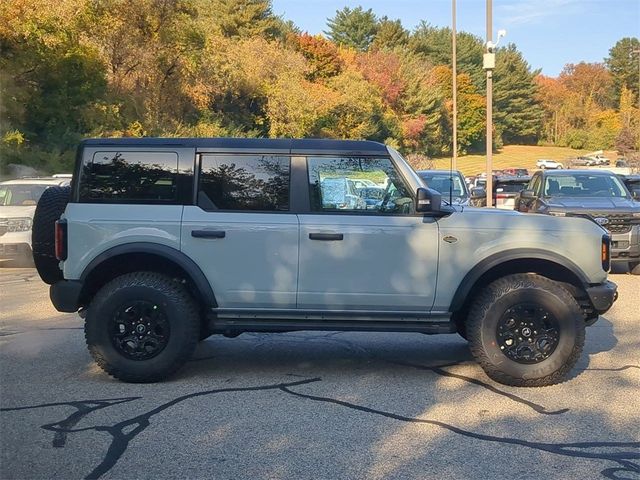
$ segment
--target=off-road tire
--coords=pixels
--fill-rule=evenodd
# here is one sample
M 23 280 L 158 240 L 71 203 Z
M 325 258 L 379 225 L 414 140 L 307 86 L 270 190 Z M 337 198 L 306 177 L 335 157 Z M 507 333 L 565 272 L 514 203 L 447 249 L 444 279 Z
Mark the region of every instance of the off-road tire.
M 164 275 L 153 272 L 134 272 L 117 277 L 99 290 L 89 306 L 85 322 L 85 338 L 89 351 L 97 364 L 107 373 L 113 377 L 126 382 L 143 383 L 160 381 L 176 372 L 191 356 L 198 341 L 200 330 L 200 317 L 197 304 L 182 284 Z M 156 303 L 163 308 L 170 326 L 170 334 L 166 346 L 157 356 L 144 360 L 136 360 L 128 358 L 116 349 L 109 334 L 109 325 L 120 306 L 134 300 L 144 300 Z
M 63 273 L 59 267 L 59 262 L 55 255 L 55 223 L 63 213 L 70 198 L 70 187 L 53 186 L 45 189 L 37 204 L 32 225 L 32 242 L 33 260 L 39 275 L 44 282 L 51 285 L 63 279 Z
M 569 292 L 559 283 L 534 274 L 515 274 L 496 280 L 480 292 L 473 302 L 467 320 L 467 332 L 469 339 L 471 352 L 488 376 L 499 383 L 512 386 L 533 387 L 547 386 L 563 382 L 580 357 L 585 342 L 585 321 L 579 306 Z M 559 337 L 557 346 L 548 358 L 533 364 L 525 364 L 517 362 L 508 357 L 501 351 L 496 338 L 496 331 L 499 320 L 508 309 L 518 303 L 538 303 L 554 315 L 559 324 Z
M 640 275 L 640 262 L 629 262 L 628 266 L 629 268 L 629 273 L 633 275 Z

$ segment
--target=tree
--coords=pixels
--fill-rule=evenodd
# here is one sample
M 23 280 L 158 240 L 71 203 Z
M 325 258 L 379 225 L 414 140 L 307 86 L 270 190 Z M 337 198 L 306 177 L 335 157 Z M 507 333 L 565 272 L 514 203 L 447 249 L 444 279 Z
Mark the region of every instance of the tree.
M 536 143 L 541 129 L 542 110 L 536 98 L 537 87 L 534 79 L 539 72 L 531 72 L 530 67 L 513 43 L 499 50 L 496 56 L 496 67 L 494 71 L 494 115 L 496 131 L 502 143 Z
M 256 36 L 263 36 L 269 38 L 281 37 L 284 30 L 289 30 L 292 26 L 273 14 L 271 0 L 198 0 L 200 13 L 207 23 L 212 25 L 218 33 L 226 37 L 235 38 L 244 38 Z
M 331 42 L 319 35 L 313 36 L 306 33 L 299 35 L 293 35 L 289 36 L 289 41 L 295 49 L 299 52 L 309 61 L 310 69 L 307 75 L 309 80 L 325 79 L 336 75 L 340 73 L 344 67 L 344 63 L 339 54 L 337 47 Z
M 372 44 L 372 49 L 385 50 L 391 50 L 403 47 L 408 43 L 409 37 L 409 33 L 402 25 L 401 20 L 390 20 L 385 16 L 380 19 L 375 37 Z
M 634 94 L 637 102 L 639 93 L 638 64 L 640 60 L 640 40 L 635 37 L 625 37 L 618 41 L 609 51 L 609 56 L 604 60 L 613 77 L 613 81 L 615 88 L 615 99 L 618 100 L 624 87 L 630 90 Z
M 376 16 L 371 9 L 365 10 L 359 6 L 353 9 L 346 7 L 341 10 L 337 10 L 335 16 L 327 20 L 328 30 L 324 32 L 328 37 L 338 45 L 350 47 L 360 51 L 366 51 L 369 47 L 374 39 L 378 30 L 378 21 Z
M 410 50 L 422 56 L 433 65 L 452 65 L 452 31 L 448 28 L 439 28 L 422 21 L 411 36 L 408 46 Z M 468 73 L 474 84 L 479 91 L 483 92 L 485 87 L 484 73 L 482 69 L 483 53 L 483 41 L 479 37 L 463 32 L 459 32 L 456 37 L 457 43 L 457 66 L 458 72 Z

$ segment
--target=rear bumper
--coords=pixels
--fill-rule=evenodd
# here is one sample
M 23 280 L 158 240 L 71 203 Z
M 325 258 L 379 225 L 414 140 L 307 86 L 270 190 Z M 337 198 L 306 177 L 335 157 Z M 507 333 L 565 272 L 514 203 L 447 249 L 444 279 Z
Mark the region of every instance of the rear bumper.
M 62 280 L 50 286 L 50 299 L 57 311 L 70 313 L 78 311 L 79 307 L 79 300 L 83 284 L 82 282 L 73 280 Z
M 613 304 L 617 299 L 618 294 L 617 291 L 617 285 L 610 281 L 606 281 L 606 282 L 586 288 L 586 292 L 594 308 L 598 314 L 602 314 L 609 310 Z

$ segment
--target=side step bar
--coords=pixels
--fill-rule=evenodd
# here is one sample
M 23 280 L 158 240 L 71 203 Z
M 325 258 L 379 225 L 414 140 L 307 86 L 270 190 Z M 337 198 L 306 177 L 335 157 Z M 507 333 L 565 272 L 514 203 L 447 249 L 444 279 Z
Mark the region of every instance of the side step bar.
M 214 309 L 209 316 L 209 329 L 213 332 L 233 336 L 243 332 L 281 332 L 307 330 L 381 332 L 412 332 L 429 334 L 456 333 L 456 326 L 450 319 L 450 312 L 435 312 L 431 313 L 419 312 L 354 311 L 299 311 L 295 310 L 263 311 L 219 309 Z

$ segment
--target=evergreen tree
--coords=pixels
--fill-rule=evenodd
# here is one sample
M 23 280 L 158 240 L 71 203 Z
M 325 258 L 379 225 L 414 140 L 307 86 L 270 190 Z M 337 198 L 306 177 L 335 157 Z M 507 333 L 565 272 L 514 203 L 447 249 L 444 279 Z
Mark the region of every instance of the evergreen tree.
M 639 93 L 638 65 L 640 53 L 640 40 L 635 37 L 627 37 L 618 41 L 609 51 L 609 57 L 605 59 L 606 64 L 610 71 L 613 77 L 615 89 L 615 99 L 619 100 L 622 88 L 625 87 L 633 92 L 637 101 Z
M 336 11 L 335 17 L 328 19 L 327 23 L 329 30 L 324 32 L 329 38 L 339 45 L 355 48 L 360 51 L 366 51 L 369 47 L 374 39 L 378 30 L 378 21 L 376 16 L 371 9 L 365 10 L 359 6 L 353 9 L 346 7 L 344 9 Z
M 409 37 L 409 33 L 402 25 L 401 20 L 390 20 L 385 16 L 380 19 L 376 35 L 372 45 L 373 48 L 381 50 L 392 50 L 396 48 L 403 47 L 408 43 Z
M 234 38 L 243 37 L 262 36 L 274 38 L 283 36 L 283 30 L 290 30 L 292 26 L 273 14 L 271 0 L 200 0 L 201 10 L 205 16 L 223 36 Z
M 535 77 L 540 72 L 531 72 L 530 67 L 514 44 L 509 44 L 506 48 L 498 50 L 496 57 L 496 67 L 494 71 L 494 112 L 495 128 L 500 140 L 505 143 L 531 143 L 537 141 L 542 125 L 543 112 L 536 98 L 536 88 Z

